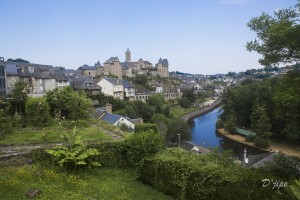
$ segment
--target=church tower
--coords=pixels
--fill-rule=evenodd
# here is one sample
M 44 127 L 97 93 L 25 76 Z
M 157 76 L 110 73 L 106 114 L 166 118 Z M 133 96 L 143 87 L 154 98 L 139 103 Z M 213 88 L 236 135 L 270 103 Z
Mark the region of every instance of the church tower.
M 128 47 L 127 50 L 125 53 L 125 57 L 127 62 L 131 62 L 131 53 Z

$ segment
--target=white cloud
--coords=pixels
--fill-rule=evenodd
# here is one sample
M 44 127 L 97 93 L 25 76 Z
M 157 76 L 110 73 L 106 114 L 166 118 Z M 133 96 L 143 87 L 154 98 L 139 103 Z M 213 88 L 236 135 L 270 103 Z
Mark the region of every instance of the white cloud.
M 222 4 L 235 5 L 242 5 L 247 3 L 249 1 L 247 0 L 221 0 L 218 2 Z

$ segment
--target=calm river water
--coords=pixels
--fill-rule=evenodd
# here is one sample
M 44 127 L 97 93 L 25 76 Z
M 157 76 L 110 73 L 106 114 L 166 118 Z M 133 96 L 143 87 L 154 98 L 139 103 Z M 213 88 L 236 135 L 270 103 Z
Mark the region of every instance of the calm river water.
M 252 155 L 262 153 L 264 153 L 264 151 L 245 145 L 229 139 L 216 132 L 216 122 L 221 112 L 220 108 L 216 108 L 210 112 L 201 116 L 197 117 L 193 119 L 195 126 L 191 128 L 192 134 L 192 138 L 191 142 L 200 146 L 202 146 L 208 148 L 214 148 L 218 147 L 220 151 L 227 150 L 232 150 L 234 155 L 240 159 L 242 158 L 244 149 L 246 148 L 248 153 L 246 154 L 250 154 Z

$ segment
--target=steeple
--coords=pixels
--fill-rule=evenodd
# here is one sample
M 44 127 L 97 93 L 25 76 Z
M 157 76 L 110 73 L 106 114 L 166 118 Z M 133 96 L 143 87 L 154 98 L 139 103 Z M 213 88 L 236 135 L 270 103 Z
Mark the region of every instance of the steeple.
M 125 57 L 127 62 L 131 62 L 131 53 L 128 47 L 127 50 L 125 53 Z

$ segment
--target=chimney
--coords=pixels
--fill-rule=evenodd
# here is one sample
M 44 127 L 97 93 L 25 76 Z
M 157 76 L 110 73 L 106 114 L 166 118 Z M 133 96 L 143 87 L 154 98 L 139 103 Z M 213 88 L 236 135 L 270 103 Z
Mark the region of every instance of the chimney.
M 107 113 L 112 113 L 112 104 L 108 103 L 105 105 L 105 108 L 107 109 L 105 109 Z

